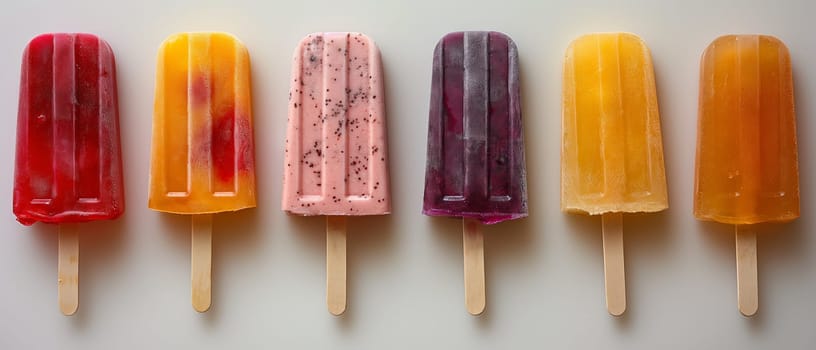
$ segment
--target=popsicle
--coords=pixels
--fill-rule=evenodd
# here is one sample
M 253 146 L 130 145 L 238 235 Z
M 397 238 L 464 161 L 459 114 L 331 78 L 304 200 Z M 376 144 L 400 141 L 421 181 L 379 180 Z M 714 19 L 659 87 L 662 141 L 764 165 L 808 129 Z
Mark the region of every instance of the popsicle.
M 463 240 L 466 308 L 472 315 L 480 315 L 485 307 L 484 262 L 484 248 L 481 224 L 492 224 L 527 216 L 526 170 L 521 118 L 517 48 L 513 40 L 503 33 L 483 31 L 450 32 L 438 42 L 434 51 L 423 215 L 458 217 L 463 218 Z
M 622 213 L 655 212 L 667 209 L 668 203 L 659 116 L 653 67 L 649 51 L 644 42 L 632 33 L 600 33 L 581 36 L 571 43 L 566 53 L 564 64 L 562 110 L 562 178 L 561 209 L 566 212 L 602 215 L 606 300 L 608 312 L 616 317 L 624 313 L 626 306 Z
M 162 43 L 158 56 L 155 96 L 151 166 L 148 208 L 162 212 L 192 215 L 192 304 L 196 311 L 206 312 L 211 304 L 211 290 L 212 214 L 256 207 L 254 152 L 251 103 L 250 65 L 248 51 L 240 41 L 230 34 L 218 32 L 191 32 L 171 35 Z
M 747 316 L 754 315 L 758 308 L 756 257 L 756 234 L 751 225 L 766 222 L 787 222 L 799 217 L 799 188 L 796 128 L 791 60 L 787 47 L 777 38 L 764 35 L 727 35 L 718 38 L 711 43 L 702 55 L 700 77 L 699 110 L 694 205 L 694 214 L 697 219 L 735 225 L 737 257 L 738 307 L 741 313 Z
M 118 218 L 124 211 L 124 191 L 119 131 L 115 60 L 110 46 L 103 40 L 92 34 L 60 33 L 41 34 L 31 40 L 25 49 L 23 55 L 18 116 L 13 211 L 19 222 L 27 226 L 39 222 L 59 225 L 59 250 L 58 283 L 60 308 L 64 315 L 73 315 L 78 307 L 79 223 Z
M 301 40 L 294 53 L 290 86 L 288 124 L 286 142 L 282 202 L 282 209 L 291 214 L 312 216 L 322 215 L 327 217 L 327 307 L 333 315 L 341 315 L 346 308 L 346 216 L 385 215 L 391 212 L 389 185 L 383 73 L 379 50 L 373 41 L 364 34 L 351 32 L 326 32 L 310 34 Z

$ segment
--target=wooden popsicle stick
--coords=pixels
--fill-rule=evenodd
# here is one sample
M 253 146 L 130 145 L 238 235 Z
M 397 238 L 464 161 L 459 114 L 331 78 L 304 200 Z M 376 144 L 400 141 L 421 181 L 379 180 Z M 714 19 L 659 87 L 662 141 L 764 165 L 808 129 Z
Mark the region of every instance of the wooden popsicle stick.
M 192 215 L 192 243 L 191 266 L 192 305 L 197 312 L 204 312 L 208 311 L 211 305 L 211 285 L 212 257 L 212 214 L 201 214 L 197 215 Z
M 750 227 L 742 225 L 735 225 L 736 245 L 736 255 L 738 303 L 738 308 L 741 314 L 748 317 L 755 315 L 758 309 L 758 289 L 756 232 Z
M 624 255 L 623 232 L 622 213 L 608 213 L 602 215 L 603 247 L 606 301 L 608 312 L 614 316 L 620 316 L 625 312 L 626 306 L 625 273 Z
M 58 299 L 61 312 L 67 316 L 71 316 L 77 311 L 79 302 L 78 286 L 79 280 L 79 229 L 78 224 L 73 223 L 59 224 L 58 263 Z
M 464 267 L 465 300 L 467 311 L 474 316 L 482 314 L 485 308 L 486 302 L 485 283 L 484 260 L 484 243 L 483 234 L 480 223 L 476 219 L 463 218 L 463 245 Z
M 346 309 L 346 284 L 347 278 L 346 265 L 347 261 L 346 256 L 346 218 L 342 216 L 327 216 L 326 223 L 327 245 L 326 243 L 327 263 L 327 304 L 329 312 L 336 316 L 342 315 Z

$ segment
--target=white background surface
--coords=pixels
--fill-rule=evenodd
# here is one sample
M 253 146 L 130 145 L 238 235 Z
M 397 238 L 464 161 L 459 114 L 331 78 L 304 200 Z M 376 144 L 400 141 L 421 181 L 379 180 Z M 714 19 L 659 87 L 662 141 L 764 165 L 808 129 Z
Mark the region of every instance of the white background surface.
M 173 1 L 7 1 L 0 14 L 0 175 L 0 300 L 0 349 L 249 349 L 253 348 L 430 349 L 812 349 L 816 343 L 816 239 L 813 235 L 816 157 L 815 101 L 809 97 L 816 93 L 816 42 L 812 35 L 814 1 L 474 1 L 410 0 L 399 5 L 384 1 Z M 119 221 L 84 224 L 81 239 L 80 309 L 74 317 L 61 316 L 56 301 L 56 227 L 40 224 L 27 228 L 15 222 L 11 209 L 14 143 L 21 52 L 27 41 L 40 32 L 93 32 L 107 40 L 116 51 L 128 209 Z M 792 54 L 798 112 L 802 218 L 790 224 L 760 227 L 759 248 L 760 312 L 750 320 L 737 313 L 732 227 L 696 222 L 691 214 L 699 55 L 710 41 L 724 33 L 768 33 L 785 40 Z M 369 34 L 381 47 L 386 77 L 394 215 L 351 219 L 349 226 L 349 309 L 343 317 L 329 316 L 324 303 L 324 221 L 320 218 L 289 217 L 279 210 L 291 51 L 302 36 L 314 31 L 359 31 Z M 155 213 L 146 208 L 155 57 L 159 43 L 172 32 L 216 29 L 234 33 L 248 46 L 252 61 L 259 208 L 215 217 L 213 308 L 206 314 L 195 313 L 190 304 L 189 259 L 189 217 Z M 561 61 L 568 42 L 581 34 L 595 31 L 629 31 L 639 34 L 651 47 L 656 71 L 671 208 L 657 215 L 628 216 L 624 218 L 629 309 L 620 320 L 609 316 L 604 307 L 600 219 L 562 214 L 559 210 L 560 109 Z M 519 46 L 528 170 L 530 218 L 490 226 L 486 231 L 487 312 L 476 319 L 465 312 L 463 297 L 460 223 L 456 220 L 421 216 L 432 51 L 436 41 L 448 31 L 467 30 L 501 30 L 513 38 Z

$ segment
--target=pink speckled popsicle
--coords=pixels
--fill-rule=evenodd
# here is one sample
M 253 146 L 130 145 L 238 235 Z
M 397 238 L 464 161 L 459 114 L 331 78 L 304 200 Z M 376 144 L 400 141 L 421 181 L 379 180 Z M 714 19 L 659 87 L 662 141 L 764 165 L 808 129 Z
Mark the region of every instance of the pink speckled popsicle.
M 292 74 L 284 171 L 283 209 L 290 213 L 302 215 L 374 215 L 390 213 L 390 203 L 386 147 L 385 110 L 379 52 L 371 40 L 361 33 L 314 33 L 301 41 L 295 54 Z
M 293 59 L 284 170 L 282 209 L 290 214 L 327 216 L 327 303 L 331 314 L 339 315 L 345 311 L 346 297 L 345 216 L 356 216 L 389 214 L 391 210 L 387 161 L 384 92 L 380 55 L 375 43 L 363 34 L 346 32 L 329 32 L 308 34 L 297 46 Z

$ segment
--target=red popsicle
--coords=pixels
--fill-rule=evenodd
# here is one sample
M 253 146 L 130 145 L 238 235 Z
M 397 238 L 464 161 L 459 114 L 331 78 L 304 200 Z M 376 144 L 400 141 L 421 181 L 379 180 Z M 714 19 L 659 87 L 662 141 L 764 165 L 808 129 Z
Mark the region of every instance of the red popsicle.
M 124 212 L 124 192 L 118 118 L 118 108 L 114 54 L 106 42 L 91 34 L 50 33 L 38 36 L 31 40 L 23 54 L 19 105 L 13 209 L 18 221 L 25 225 L 41 222 L 60 225 L 59 289 L 61 310 L 67 315 L 74 314 L 78 305 L 78 244 L 76 223 L 116 218 Z

